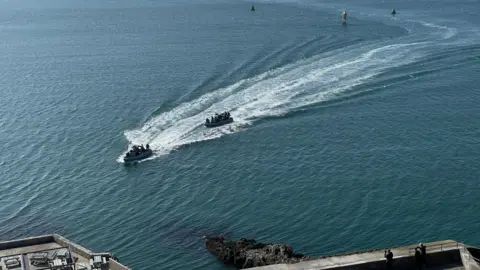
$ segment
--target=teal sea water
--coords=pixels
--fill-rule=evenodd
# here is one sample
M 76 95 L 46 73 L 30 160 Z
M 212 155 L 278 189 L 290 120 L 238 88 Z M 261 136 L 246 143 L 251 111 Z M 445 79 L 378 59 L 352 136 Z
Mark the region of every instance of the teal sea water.
M 3 0 L 0 4 L 0 136 L 2 147 L 0 158 L 0 239 L 10 239 L 55 231 L 95 251 L 111 251 L 133 269 L 225 269 L 205 248 L 201 236 L 219 234 L 234 238 L 252 237 L 262 241 L 290 243 L 296 251 L 315 256 L 351 250 L 453 238 L 472 244 L 480 244 L 478 210 L 480 169 L 480 88 L 480 3 L 475 0 L 405 1 L 393 0 L 255 1 L 256 12 L 250 12 L 251 2 L 227 0 L 173 1 L 140 0 L 136 1 Z M 156 152 L 152 158 L 133 166 L 125 166 L 120 159 L 132 143 L 149 143 Z M 230 110 L 235 123 L 208 131 L 202 126 L 204 119 L 218 111 Z M 340 12 L 347 9 L 349 25 L 341 26 Z M 394 17 L 389 14 L 392 7 L 398 11 Z

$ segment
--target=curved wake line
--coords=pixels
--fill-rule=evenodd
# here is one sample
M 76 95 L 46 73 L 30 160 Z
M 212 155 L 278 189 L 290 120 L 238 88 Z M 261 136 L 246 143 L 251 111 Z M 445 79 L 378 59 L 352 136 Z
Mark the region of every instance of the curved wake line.
M 152 158 L 167 154 L 178 147 L 186 144 L 213 139 L 241 130 L 258 118 L 283 115 L 291 110 L 328 100 L 345 91 L 360 84 L 390 68 L 410 63 L 416 59 L 414 49 L 425 45 L 423 43 L 388 45 L 361 53 L 353 51 L 346 54 L 359 55 L 348 60 L 340 61 L 334 56 L 323 58 L 319 56 L 305 60 L 240 81 L 230 86 L 211 92 L 191 101 L 181 104 L 172 110 L 154 117 L 145 123 L 141 128 L 124 132 L 130 144 L 149 143 L 155 154 Z M 203 125 L 204 119 L 215 113 L 229 110 L 236 121 L 229 125 L 212 129 L 206 129 Z
M 350 89 L 360 85 L 380 74 L 390 69 L 411 63 L 425 54 L 421 52 L 439 40 L 425 41 L 425 37 L 421 37 L 418 42 L 395 44 L 365 44 L 328 52 L 275 69 L 247 79 L 241 80 L 234 84 L 203 95 L 193 100 L 181 104 L 171 110 L 155 116 L 138 129 L 124 131 L 125 135 L 130 144 L 149 144 L 154 151 L 154 155 L 150 159 L 165 155 L 181 146 L 202 141 L 210 140 L 245 129 L 256 119 L 265 117 L 280 116 L 296 109 L 325 101 L 334 100 Z M 235 120 L 232 124 L 212 129 L 208 129 L 203 126 L 204 120 L 215 112 L 230 111 Z M 456 33 L 454 29 L 431 24 L 425 26 L 442 30 L 441 40 L 449 39 Z M 117 161 L 122 162 L 123 153 Z

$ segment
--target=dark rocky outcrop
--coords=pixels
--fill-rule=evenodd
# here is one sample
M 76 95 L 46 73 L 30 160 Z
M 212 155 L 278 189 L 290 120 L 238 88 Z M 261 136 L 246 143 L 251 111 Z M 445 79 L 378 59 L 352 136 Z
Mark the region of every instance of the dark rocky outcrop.
M 239 269 L 243 269 L 253 267 L 284 263 L 295 263 L 311 259 L 311 258 L 303 255 L 294 253 L 292 248 L 288 245 L 282 244 L 266 244 L 257 242 L 253 239 L 247 239 L 243 238 L 237 241 L 225 241 L 223 237 L 205 237 L 207 249 L 212 253 L 220 260 L 226 264 L 235 266 Z

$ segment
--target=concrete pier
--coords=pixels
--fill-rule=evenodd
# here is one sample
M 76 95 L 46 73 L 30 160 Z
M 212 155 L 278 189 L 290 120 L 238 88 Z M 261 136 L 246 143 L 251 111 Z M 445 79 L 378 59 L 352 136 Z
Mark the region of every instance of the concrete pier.
M 416 269 L 414 255 L 417 244 L 381 249 L 375 249 L 363 251 L 347 253 L 323 257 L 315 260 L 302 262 L 295 264 L 280 264 L 251 268 L 249 269 L 262 270 L 313 270 L 330 269 L 341 270 L 386 269 L 386 262 L 384 256 L 384 251 L 389 248 L 394 255 L 393 262 L 393 269 L 398 270 L 409 270 Z M 425 243 L 427 257 L 428 269 L 438 270 L 442 269 L 459 270 L 480 270 L 479 260 L 476 256 L 480 256 L 480 249 L 452 240 L 446 240 L 437 242 Z

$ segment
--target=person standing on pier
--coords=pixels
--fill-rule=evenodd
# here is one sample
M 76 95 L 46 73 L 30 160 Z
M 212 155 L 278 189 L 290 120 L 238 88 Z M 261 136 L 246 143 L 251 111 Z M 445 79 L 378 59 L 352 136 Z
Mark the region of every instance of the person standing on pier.
M 393 252 L 392 254 L 391 250 L 385 250 L 384 255 L 384 256 L 386 259 L 386 268 L 388 269 L 392 269 L 393 265 Z
M 423 266 L 423 259 L 422 254 L 419 247 L 416 247 L 415 250 L 415 260 L 417 268 L 415 269 L 420 270 L 421 270 Z
M 424 264 L 426 268 L 427 266 L 427 258 L 426 260 L 427 255 L 426 250 L 426 246 L 424 246 L 421 242 L 418 247 L 419 251 L 420 249 L 421 254 L 422 264 Z

